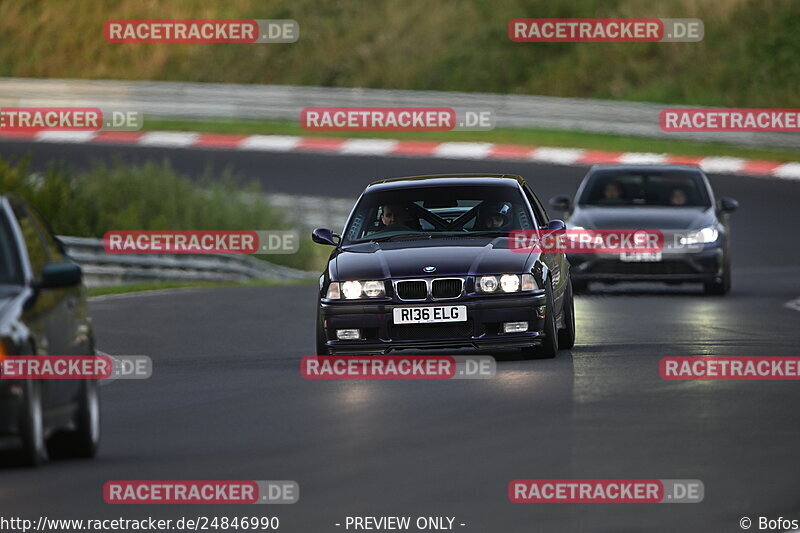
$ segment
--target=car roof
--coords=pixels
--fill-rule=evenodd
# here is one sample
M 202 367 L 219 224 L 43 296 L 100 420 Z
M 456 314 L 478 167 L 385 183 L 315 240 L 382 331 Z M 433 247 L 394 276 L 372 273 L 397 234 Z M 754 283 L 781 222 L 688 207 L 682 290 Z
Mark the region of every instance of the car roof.
M 701 169 L 698 165 L 686 164 L 598 164 L 591 167 L 590 171 L 602 170 L 637 171 L 654 171 L 658 172 L 673 171 L 677 170 L 682 171 L 700 171 Z
M 473 174 L 453 174 L 427 175 L 391 178 L 374 181 L 368 185 L 367 191 L 371 192 L 379 190 L 390 190 L 406 188 L 446 186 L 505 186 L 509 187 L 524 186 L 525 182 L 523 178 L 517 175 L 505 174 L 494 174 L 477 173 Z

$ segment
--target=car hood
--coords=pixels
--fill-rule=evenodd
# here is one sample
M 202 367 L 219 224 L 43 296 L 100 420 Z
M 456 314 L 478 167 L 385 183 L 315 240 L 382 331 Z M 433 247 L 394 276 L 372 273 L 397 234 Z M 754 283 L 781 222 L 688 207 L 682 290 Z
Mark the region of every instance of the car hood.
M 635 206 L 631 207 L 577 207 L 569 220 L 570 226 L 581 226 L 588 229 L 697 229 L 714 224 L 715 216 L 713 209 L 698 207 L 664 207 Z
M 508 272 L 524 272 L 529 252 L 517 252 L 509 249 L 509 239 L 504 237 L 478 239 L 436 239 L 429 241 L 366 243 L 340 249 L 334 258 L 336 280 L 417 278 L 431 276 L 436 277 L 493 274 Z M 436 267 L 434 272 L 426 272 L 422 269 L 428 266 Z

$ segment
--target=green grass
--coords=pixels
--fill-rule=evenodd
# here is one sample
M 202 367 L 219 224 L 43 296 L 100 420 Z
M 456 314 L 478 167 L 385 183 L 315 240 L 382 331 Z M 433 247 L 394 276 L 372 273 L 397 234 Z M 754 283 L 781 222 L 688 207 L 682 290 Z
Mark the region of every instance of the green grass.
M 89 297 L 137 292 L 154 291 L 176 289 L 199 289 L 234 287 L 260 287 L 282 285 L 303 285 L 316 284 L 316 280 L 268 281 L 264 280 L 237 283 L 235 282 L 153 282 L 129 284 L 101 287 L 95 287 L 87 289 Z
M 144 121 L 144 130 L 183 131 L 232 134 L 260 134 L 362 138 L 384 138 L 409 140 L 484 142 L 555 147 L 571 147 L 610 151 L 663 153 L 692 156 L 726 156 L 787 162 L 800 160 L 800 153 L 796 150 L 766 149 L 715 143 L 637 137 L 583 132 L 536 129 L 499 129 L 483 132 L 378 132 L 374 131 L 332 132 L 311 132 L 304 130 L 298 123 L 266 120 L 241 120 L 203 121 L 154 119 Z
M 228 173 L 220 176 L 208 174 L 195 182 L 172 169 L 168 162 L 136 164 L 112 163 L 95 165 L 88 170 L 75 173 L 54 165 L 42 174 L 30 174 L 27 159 L 8 162 L 0 158 L 0 193 L 13 192 L 28 200 L 50 224 L 55 234 L 100 238 L 109 230 L 291 230 L 281 210 L 272 207 L 256 185 L 245 182 Z M 305 270 L 319 270 L 325 262 L 325 250 L 311 242 L 310 238 L 301 238 L 299 250 L 293 254 L 255 255 L 261 260 Z
M 178 81 L 430 90 L 549 95 L 733 107 L 800 107 L 800 47 L 797 0 L 568 0 L 435 0 L 230 0 L 226 2 L 113 0 L 41 0 L 34 2 L 0 1 L 0 76 Z M 704 20 L 705 36 L 700 43 L 512 43 L 506 29 L 511 18 L 634 17 L 697 18 Z M 296 19 L 300 26 L 300 39 L 294 44 L 109 44 L 102 36 L 103 23 L 110 19 L 212 19 L 216 18 Z

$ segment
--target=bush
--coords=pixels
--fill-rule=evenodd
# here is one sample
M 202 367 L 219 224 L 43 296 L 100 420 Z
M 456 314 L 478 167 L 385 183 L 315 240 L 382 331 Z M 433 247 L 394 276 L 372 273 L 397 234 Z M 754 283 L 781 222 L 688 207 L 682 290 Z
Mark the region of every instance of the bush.
M 13 164 L 0 159 L 0 193 L 13 192 L 29 201 L 46 219 L 57 234 L 100 238 L 109 230 L 263 230 L 291 229 L 280 210 L 268 205 L 265 196 L 255 184 L 240 185 L 229 173 L 216 181 L 207 176 L 197 183 L 177 174 L 166 161 L 160 164 L 151 162 L 140 165 L 115 164 L 111 166 L 97 164 L 86 172 L 72 174 L 54 165 L 42 174 L 30 174 L 27 158 Z M 301 238 L 300 250 L 296 254 L 256 256 L 274 263 L 305 269 L 319 268 L 319 252 L 308 239 Z

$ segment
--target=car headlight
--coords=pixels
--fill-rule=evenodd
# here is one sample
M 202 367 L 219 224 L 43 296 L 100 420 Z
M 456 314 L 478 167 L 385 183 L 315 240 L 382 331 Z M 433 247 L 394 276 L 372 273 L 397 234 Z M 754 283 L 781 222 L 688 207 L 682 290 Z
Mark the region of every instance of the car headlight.
M 716 242 L 719 236 L 719 231 L 713 227 L 706 227 L 692 233 L 679 239 L 679 243 L 683 245 L 700 244 L 707 244 Z
M 505 292 L 515 292 L 519 290 L 520 286 L 520 281 L 519 276 L 506 274 L 500 277 L 500 283 L 501 289 Z
M 364 281 L 353 281 L 337 282 L 333 282 L 329 285 L 326 297 L 329 299 L 348 299 L 373 298 L 385 297 L 385 285 L 383 281 L 372 280 Z
M 385 295 L 385 289 L 383 281 L 365 281 L 363 284 L 363 292 L 367 297 L 372 298 L 381 297 Z
M 520 275 L 514 274 L 505 274 L 497 276 L 492 275 L 488 276 L 481 276 L 477 278 L 476 291 L 482 293 L 510 293 L 524 291 L 535 290 L 537 286 L 533 277 L 531 274 L 524 274 Z

